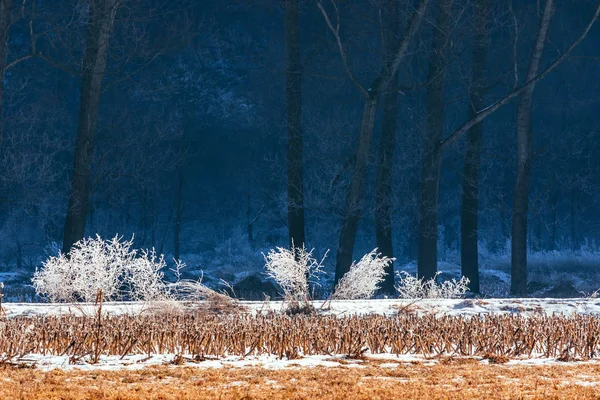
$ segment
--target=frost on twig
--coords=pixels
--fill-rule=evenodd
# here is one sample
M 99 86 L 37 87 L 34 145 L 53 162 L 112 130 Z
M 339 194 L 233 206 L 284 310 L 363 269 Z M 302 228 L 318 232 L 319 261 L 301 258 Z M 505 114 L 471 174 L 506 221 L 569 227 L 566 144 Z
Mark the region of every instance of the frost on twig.
M 437 272 L 433 278 L 429 280 L 419 279 L 403 271 L 398 274 L 399 282 L 396 288 L 400 298 L 407 299 L 446 298 L 444 299 L 461 298 L 468 290 L 469 278 L 463 277 L 457 281 L 456 279 L 448 280 L 438 285 L 436 280 L 440 272 Z
M 350 299 L 367 299 L 373 296 L 376 291 L 380 282 L 385 278 L 385 268 L 394 261 L 394 258 L 383 256 L 374 249 L 369 253 L 362 257 L 358 263 L 354 262 L 347 273 L 341 278 L 336 286 L 331 299 L 345 300 Z
M 305 247 L 295 247 L 292 242 L 291 249 L 278 247 L 274 250 L 270 250 L 268 254 L 264 255 L 266 274 L 276 282 L 282 288 L 284 299 L 292 309 L 302 310 L 309 306 L 310 297 L 309 292 L 310 284 L 318 285 L 318 277 L 322 273 L 323 265 L 327 252 L 321 261 L 316 260 L 313 256 L 314 249 L 307 251 Z

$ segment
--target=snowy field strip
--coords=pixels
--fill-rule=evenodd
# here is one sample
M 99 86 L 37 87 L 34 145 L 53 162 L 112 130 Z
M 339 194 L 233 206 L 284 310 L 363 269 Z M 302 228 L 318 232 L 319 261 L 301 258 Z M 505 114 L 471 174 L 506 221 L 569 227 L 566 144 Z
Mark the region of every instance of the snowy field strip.
M 600 315 L 600 298 L 547 299 L 529 298 L 515 299 L 427 299 L 407 300 L 389 299 L 367 300 L 340 300 L 329 303 L 322 309 L 323 301 L 313 301 L 315 308 L 321 313 L 341 316 L 348 315 L 365 315 L 369 314 L 390 315 L 400 312 L 413 312 L 419 314 L 433 314 L 458 316 L 518 314 L 526 316 L 544 314 L 548 315 L 557 314 L 570 315 L 577 314 Z M 8 317 L 31 316 L 53 316 L 69 314 L 82 315 L 90 315 L 95 314 L 97 308 L 92 304 L 86 303 L 3 303 L 3 309 Z M 154 307 L 164 307 L 160 304 L 136 302 L 108 302 L 103 304 L 103 311 L 109 315 L 138 314 L 151 312 Z M 240 305 L 244 306 L 249 313 L 256 314 L 271 311 L 277 312 L 281 311 L 284 305 L 281 301 L 259 302 L 241 301 Z
M 136 370 L 148 367 L 159 366 L 183 366 L 203 369 L 236 368 L 257 368 L 274 369 L 323 367 L 330 368 L 366 368 L 370 366 L 377 366 L 381 368 L 395 368 L 405 365 L 416 364 L 434 366 L 453 356 L 431 357 L 425 357 L 420 355 L 366 354 L 360 359 L 354 359 L 348 358 L 344 355 L 310 355 L 293 359 L 282 358 L 272 355 L 249 356 L 245 357 L 233 356 L 214 358 L 194 362 L 192 356 L 182 356 L 171 354 L 112 356 L 101 356 L 98 363 L 90 363 L 83 360 L 73 363 L 68 356 L 56 356 L 36 354 L 30 354 L 11 361 L 15 364 L 34 367 L 46 371 L 57 369 L 68 371 L 80 370 L 84 371 L 103 370 Z M 513 366 L 533 366 L 552 365 L 571 366 L 583 364 L 600 365 L 600 360 L 593 360 L 573 362 L 560 361 L 555 358 L 546 358 L 539 355 L 531 358 L 525 358 L 513 359 L 503 364 L 508 367 Z M 454 359 L 473 359 L 483 364 L 490 364 L 489 360 L 479 357 L 454 357 Z M 600 384 L 600 375 L 596 380 L 595 384 Z

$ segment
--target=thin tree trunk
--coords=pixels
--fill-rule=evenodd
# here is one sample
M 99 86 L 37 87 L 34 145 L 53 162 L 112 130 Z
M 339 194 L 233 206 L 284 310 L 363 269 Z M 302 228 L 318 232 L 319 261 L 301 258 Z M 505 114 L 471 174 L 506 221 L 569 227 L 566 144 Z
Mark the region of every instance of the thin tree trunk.
M 302 68 L 298 33 L 299 17 L 299 0 L 285 0 L 285 33 L 286 55 L 286 95 L 287 117 L 287 181 L 288 203 L 288 225 L 290 245 L 301 247 L 305 245 L 305 226 L 303 184 L 303 143 L 301 118 L 302 120 Z
M 556 238 L 557 230 L 558 200 L 559 196 L 557 188 L 552 190 L 551 201 L 550 226 L 549 233 L 549 237 L 548 241 L 549 243 L 548 250 L 552 251 L 556 250 L 557 244 Z
M 576 237 L 576 198 L 575 189 L 571 187 L 570 200 L 570 227 L 571 249 L 573 251 L 575 251 L 577 242 Z
M 253 224 L 251 203 L 250 192 L 248 192 L 247 195 L 247 213 L 246 211 L 247 217 L 247 235 L 248 241 L 252 249 L 254 249 L 254 245 Z
M 183 209 L 182 205 L 183 191 L 184 179 L 183 172 L 183 168 L 181 165 L 178 169 L 178 182 L 176 194 L 176 208 L 175 213 L 174 236 L 174 257 L 176 260 L 180 260 L 180 238 Z
M 514 191 L 512 225 L 511 254 L 511 293 L 520 296 L 525 295 L 527 291 L 527 225 L 528 203 L 533 155 L 532 146 L 531 118 L 532 110 L 532 98 L 535 85 L 530 85 L 519 97 L 517 124 L 517 159 L 516 178 Z M 555 5 L 554 0 L 547 0 L 540 25 L 536 42 L 530 58 L 526 81 L 530 81 L 538 75 L 539 67 L 543 54 Z
M 356 233 L 359 221 L 362 215 L 362 202 L 364 189 L 368 168 L 368 164 L 370 152 L 370 146 L 378 104 L 378 97 L 365 101 L 357 151 L 356 156 L 355 166 L 345 207 L 344 216 L 336 258 L 336 268 L 335 279 L 336 283 L 348 271 L 351 264 Z
M 9 32 L 11 22 L 12 0 L 0 0 L 0 142 L 2 142 L 4 130 L 4 123 L 2 115 L 4 88 L 4 81 L 7 63 L 8 34 Z
M 398 111 L 398 95 L 397 91 L 398 81 L 398 74 L 395 74 L 390 82 L 389 87 L 383 96 L 383 106 L 382 125 L 376 181 L 376 209 L 375 216 L 377 248 L 383 256 L 393 258 L 393 248 L 391 218 L 392 172 Z M 397 0 L 388 0 L 386 12 L 387 22 L 383 59 L 386 64 L 391 63 L 399 45 L 399 9 Z M 392 262 L 386 268 L 386 274 L 381 286 L 381 292 L 389 294 L 395 293 L 394 280 L 394 266 Z
M 474 293 L 480 293 L 478 255 L 478 202 L 479 184 L 482 144 L 482 123 L 472 126 L 467 135 L 467 149 L 464 162 L 462 188 L 461 225 L 461 274 L 470 280 L 469 289 Z M 485 76 L 488 48 L 487 16 L 489 9 L 487 0 L 478 0 L 476 4 L 475 27 L 476 31 L 473 45 L 472 66 L 469 99 L 469 119 L 474 118 L 478 111 L 483 108 L 483 101 L 485 86 Z
M 420 278 L 430 279 L 435 276 L 437 269 L 438 210 L 438 203 L 439 185 L 442 154 L 441 148 L 443 129 L 444 99 L 444 78 L 447 62 L 447 48 L 450 42 L 448 38 L 450 32 L 453 0 L 439 0 L 438 5 L 431 52 L 429 60 L 428 86 L 426 96 L 426 108 L 427 112 L 420 189 L 418 249 L 418 274 Z
M 352 261 L 353 250 L 358 223 L 362 215 L 362 204 L 364 192 L 364 188 L 368 170 L 368 161 L 370 154 L 370 148 L 379 98 L 388 88 L 391 81 L 398 71 L 399 66 L 407 52 L 408 45 L 419 27 L 428 4 L 428 0 L 422 0 L 418 9 L 414 12 L 408 25 L 403 35 L 403 39 L 390 63 L 384 65 L 380 73 L 368 88 L 362 87 L 350 71 L 346 55 L 339 34 L 339 25 L 335 28 L 320 4 L 319 6 L 331 30 L 336 37 L 342 58 L 349 77 L 363 96 L 364 102 L 362 118 L 356 155 L 355 168 L 352 176 L 352 180 L 348 191 L 336 257 L 335 285 L 344 274 L 349 271 Z
M 119 0 L 91 0 L 89 7 L 89 16 L 86 43 L 82 63 L 82 72 L 78 127 L 75 148 L 73 172 L 66 219 L 64 228 L 63 253 L 68 254 L 73 244 L 84 237 L 89 199 L 91 168 L 94 140 L 97 127 L 99 106 L 102 89 L 102 83 L 106 68 L 110 40 L 112 33 Z

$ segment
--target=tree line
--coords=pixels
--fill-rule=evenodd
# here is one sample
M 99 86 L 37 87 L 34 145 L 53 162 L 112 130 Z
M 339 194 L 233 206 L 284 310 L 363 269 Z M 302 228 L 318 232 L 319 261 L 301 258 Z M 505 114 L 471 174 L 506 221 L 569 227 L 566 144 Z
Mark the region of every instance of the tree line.
M 511 241 L 511 293 L 522 296 L 527 290 L 527 250 L 540 247 L 543 235 L 553 251 L 566 230 L 575 248 L 578 222 L 594 214 L 599 168 L 590 155 L 598 141 L 589 123 L 597 89 L 590 84 L 589 93 L 573 92 L 580 79 L 573 66 L 594 65 L 600 4 L 585 2 L 571 8 L 551 0 L 533 3 L 507 0 L 383 0 L 361 2 L 327 0 L 237 1 L 232 3 L 148 0 L 28 1 L 0 0 L 0 97 L 3 180 L 3 227 L 16 242 L 17 264 L 23 261 L 22 250 L 34 243 L 19 232 L 19 219 L 26 216 L 33 230 L 44 231 L 44 241 L 59 241 L 64 253 L 90 232 L 136 232 L 140 241 L 172 252 L 176 258 L 210 247 L 205 232 L 227 241 L 221 219 L 242 226 L 251 248 L 277 242 L 284 236 L 297 246 L 318 242 L 326 230 L 334 235 L 336 281 L 349 270 L 357 244 L 372 242 L 386 257 L 416 258 L 419 277 L 431 278 L 437 273 L 440 243 L 454 241 L 459 248 L 462 274 L 470 279 L 472 292 L 479 293 L 479 258 L 483 224 L 488 235 L 496 229 Z M 383 290 L 394 294 L 393 264 L 389 266 Z M 543 102 L 544 114 L 535 116 L 539 102 Z M 553 164 L 547 168 L 535 168 L 538 162 Z M 406 248 L 397 248 L 402 234 Z

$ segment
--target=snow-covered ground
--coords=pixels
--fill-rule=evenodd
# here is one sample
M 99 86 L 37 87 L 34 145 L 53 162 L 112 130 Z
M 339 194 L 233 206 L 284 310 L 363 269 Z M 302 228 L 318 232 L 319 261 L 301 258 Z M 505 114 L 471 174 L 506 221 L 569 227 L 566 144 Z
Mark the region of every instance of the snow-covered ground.
M 269 369 L 324 367 L 364 368 L 375 365 L 381 368 L 394 368 L 404 365 L 417 363 L 433 366 L 448 359 L 452 354 L 439 357 L 426 357 L 418 355 L 372 354 L 367 353 L 360 359 L 350 359 L 343 355 L 309 355 L 294 359 L 282 358 L 272 355 L 250 356 L 244 357 L 232 356 L 194 361 L 191 356 L 168 354 L 113 356 L 100 356 L 99 362 L 94 364 L 82 360 L 72 363 L 68 356 L 55 356 L 36 354 L 30 354 L 10 361 L 25 366 L 32 366 L 45 371 L 60 369 L 67 371 L 78 370 L 136 370 L 152 366 L 169 365 L 179 365 L 197 368 L 248 368 L 257 367 Z M 521 366 L 558 365 L 567 366 L 585 363 L 600 365 L 600 360 L 595 360 L 572 362 L 565 362 L 552 358 L 539 357 L 512 359 L 503 365 L 510 366 Z M 469 358 L 477 360 L 483 364 L 489 364 L 489 360 L 474 356 Z M 596 384 L 600 385 L 600 376 Z
M 407 312 L 423 314 L 474 316 L 480 314 L 506 314 L 517 313 L 527 316 L 544 314 L 548 315 L 557 314 L 569 315 L 574 314 L 588 314 L 600 316 L 600 298 L 547 299 L 527 298 L 504 298 L 502 299 L 425 299 L 409 300 L 389 299 L 367 300 L 341 300 L 328 303 L 323 307 L 323 301 L 314 301 L 314 307 L 321 313 L 342 316 L 371 314 L 390 315 L 400 312 Z M 25 316 L 43 316 L 71 314 L 90 315 L 95 313 L 96 308 L 93 304 L 85 303 L 5 303 L 2 308 L 8 317 Z M 133 302 L 108 302 L 103 304 L 103 311 L 109 315 L 132 314 L 151 312 L 155 306 L 164 307 L 160 304 Z M 285 305 L 279 301 L 259 302 L 241 301 L 240 305 L 253 314 L 271 311 L 280 312 Z M 190 305 L 180 304 L 185 307 Z

